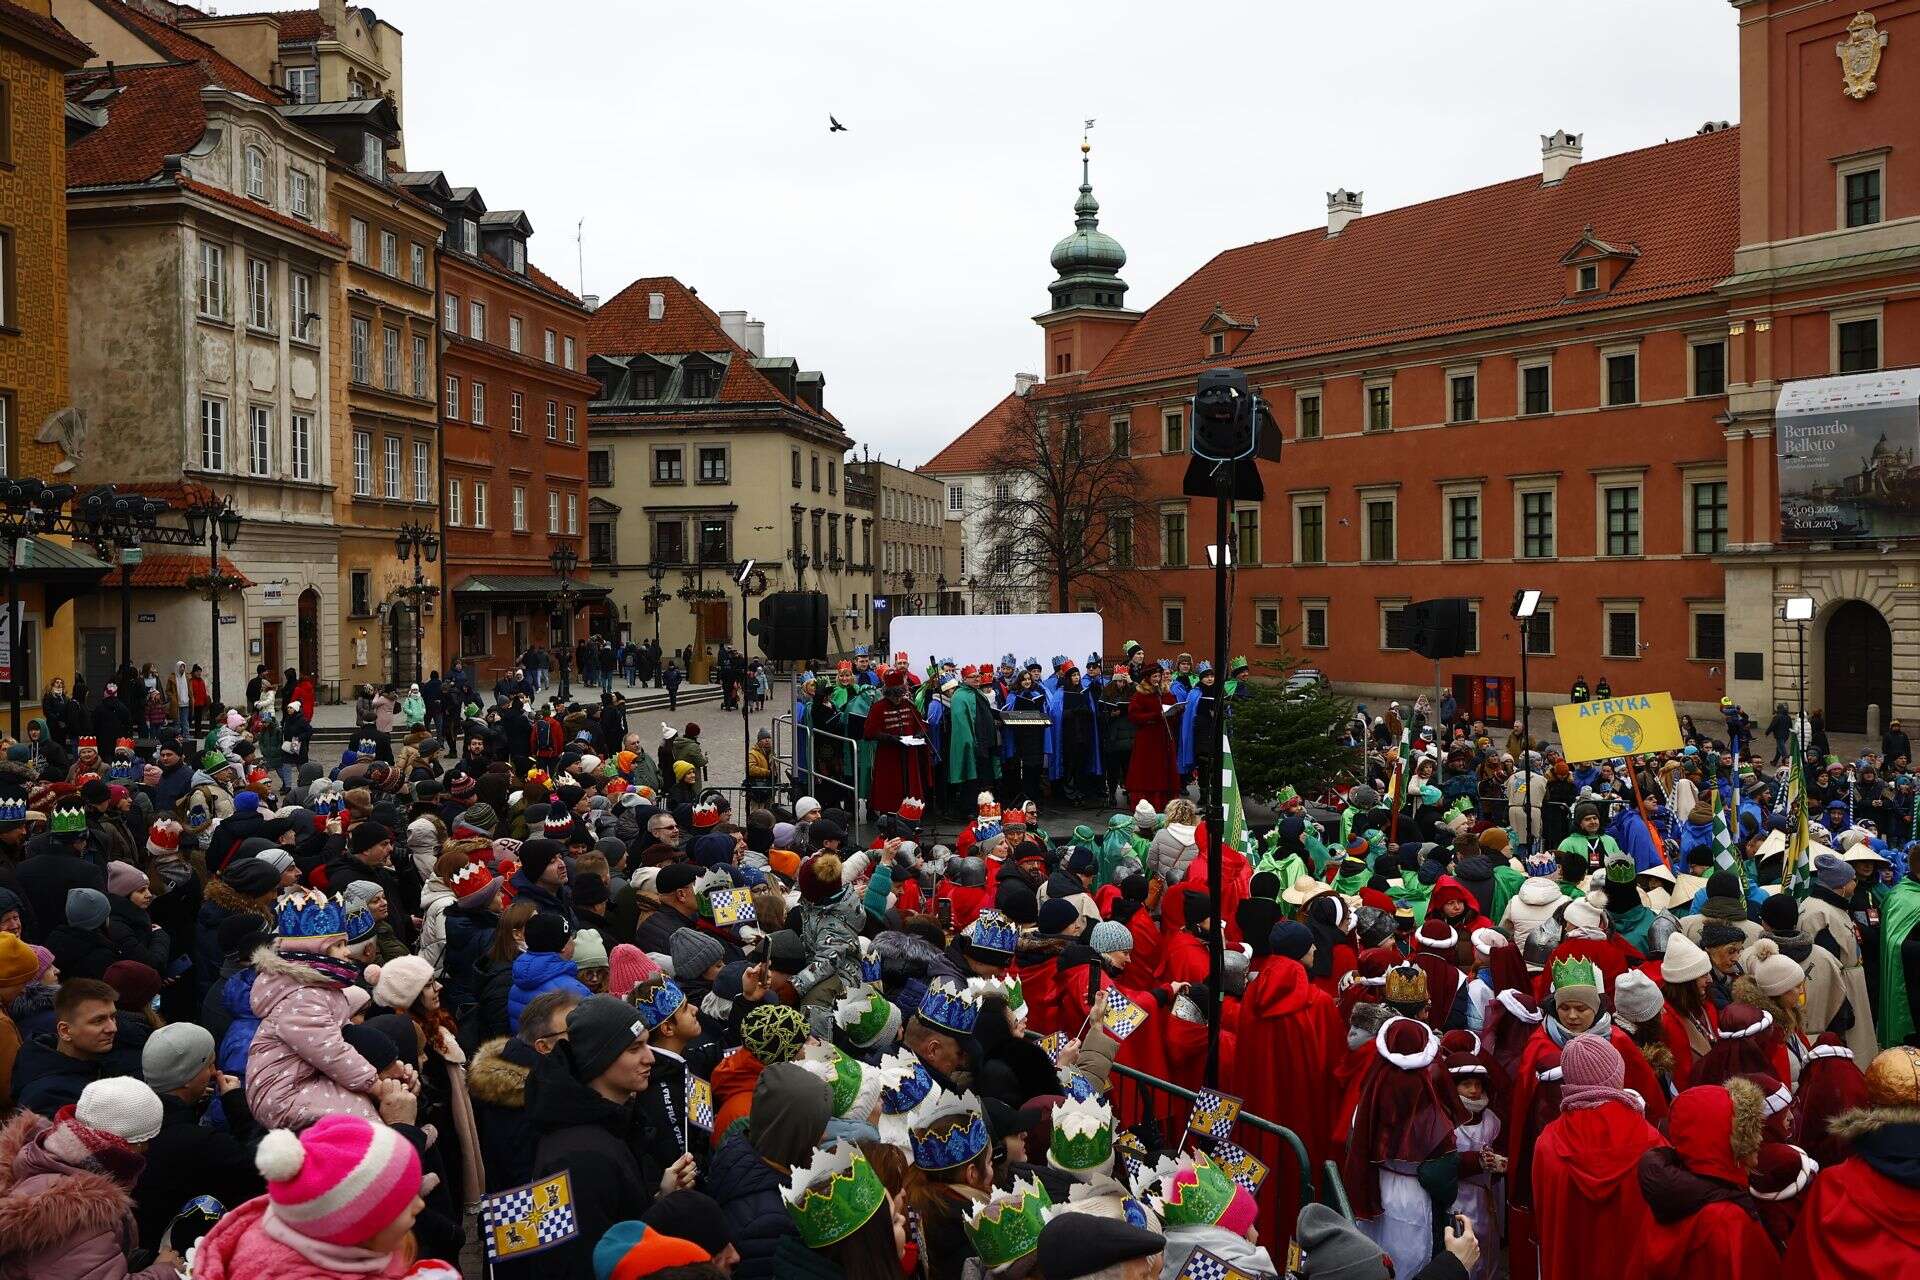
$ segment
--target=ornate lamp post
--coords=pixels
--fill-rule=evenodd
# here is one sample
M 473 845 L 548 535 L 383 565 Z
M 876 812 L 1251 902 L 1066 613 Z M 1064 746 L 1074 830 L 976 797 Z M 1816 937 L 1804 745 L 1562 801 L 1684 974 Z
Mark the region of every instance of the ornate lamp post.
M 134 566 L 141 562 L 143 536 L 155 534 L 158 516 L 170 508 L 167 502 L 137 494 L 120 494 L 112 484 L 91 489 L 78 503 L 75 516 L 102 559 L 110 559 L 121 568 L 120 596 L 121 616 L 120 654 L 122 664 L 131 668 L 132 583 L 131 576 Z
M 205 591 L 210 607 L 212 704 L 216 712 L 222 708 L 221 687 L 220 600 L 224 593 L 238 587 L 241 581 L 237 576 L 221 574 L 218 555 L 222 546 L 231 549 L 237 541 L 244 518 L 228 497 L 189 506 L 185 514 L 191 541 L 208 547 L 209 569 L 207 576 L 191 578 L 188 585 Z
M 436 563 L 441 544 L 439 534 L 429 526 L 409 522 L 400 526 L 396 533 L 395 547 L 398 558 L 403 561 L 412 560 L 413 580 L 410 586 L 401 589 L 409 596 L 412 608 L 415 649 L 414 683 L 419 684 L 423 679 L 424 641 L 423 611 L 425 602 L 438 595 L 438 586 L 426 583 L 422 563 Z
M 668 571 L 665 565 L 654 563 L 646 567 L 652 585 L 642 598 L 643 608 L 654 617 L 654 642 L 656 649 L 660 646 L 661 639 L 660 626 L 660 615 L 663 605 L 672 598 L 670 593 L 665 592 L 661 585 Z
M 571 545 L 555 547 L 548 557 L 554 572 L 561 577 L 561 585 L 551 598 L 551 602 L 561 611 L 563 618 L 563 631 L 560 664 L 561 677 L 560 696 L 563 700 L 571 699 L 570 668 L 573 646 L 572 633 L 573 611 L 580 592 L 572 583 L 571 575 L 578 562 L 578 553 Z
M 937 575 L 935 584 L 936 588 L 936 613 L 942 617 L 948 613 L 945 597 L 948 587 L 948 583 L 943 573 Z

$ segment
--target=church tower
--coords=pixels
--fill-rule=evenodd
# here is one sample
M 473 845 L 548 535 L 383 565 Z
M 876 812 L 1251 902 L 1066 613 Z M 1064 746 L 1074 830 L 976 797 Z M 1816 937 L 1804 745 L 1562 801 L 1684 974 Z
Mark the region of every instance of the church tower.
M 1051 309 L 1034 318 L 1045 333 L 1045 368 L 1049 379 L 1084 373 L 1103 359 L 1141 314 L 1124 306 L 1128 286 L 1118 273 L 1128 259 L 1119 241 L 1099 229 L 1099 206 L 1090 181 L 1090 141 L 1082 137 L 1082 182 L 1074 205 L 1076 229 L 1055 244 L 1049 259 L 1057 275 L 1049 287 Z

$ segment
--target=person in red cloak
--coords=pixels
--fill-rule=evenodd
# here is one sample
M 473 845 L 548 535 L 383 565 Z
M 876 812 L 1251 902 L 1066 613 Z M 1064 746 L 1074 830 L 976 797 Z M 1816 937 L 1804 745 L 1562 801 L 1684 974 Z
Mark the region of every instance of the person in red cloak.
M 1165 936 L 1162 953 L 1161 975 L 1166 981 L 1207 982 L 1211 972 L 1209 941 L 1211 920 L 1206 890 L 1187 887 L 1170 896 L 1181 902 L 1183 922 L 1176 930 L 1167 920 L 1168 913 L 1163 912 L 1162 924 L 1174 930 Z
M 1760 1073 L 1777 1075 L 1778 1062 L 1774 1050 L 1779 1043 L 1772 1013 L 1736 1002 L 1720 1010 L 1713 1047 L 1696 1063 L 1690 1082 L 1695 1085 L 1722 1083 L 1737 1076 Z
M 1442 875 L 1436 881 L 1429 897 L 1426 918 L 1431 920 L 1437 917 L 1455 929 L 1461 938 L 1469 938 L 1476 929 L 1493 928 L 1492 923 L 1479 909 L 1477 902 L 1462 883 L 1451 875 Z
M 1783 1252 L 1792 1235 L 1805 1202 L 1805 1197 L 1821 1167 L 1804 1149 L 1787 1143 L 1763 1142 L 1754 1167 L 1748 1176 L 1748 1189 L 1756 1203 L 1769 1236 L 1776 1249 Z
M 1343 985 L 1336 996 L 1342 1020 L 1349 1020 L 1353 1006 L 1364 1001 L 1380 1001 L 1388 969 L 1399 963 L 1401 957 L 1396 949 L 1389 944 L 1363 951 L 1357 958 L 1352 978 Z
M 1542 1025 L 1544 1017 L 1537 1000 L 1525 989 L 1508 987 L 1498 991 L 1488 1006 L 1480 1036 L 1489 1053 L 1511 1079 L 1517 1074 L 1521 1059 L 1535 1031 Z M 1518 948 L 1505 948 L 1516 952 Z
M 934 896 L 936 913 L 951 915 L 946 924 L 951 931 L 957 932 L 967 927 L 993 899 L 985 881 L 984 868 L 978 858 L 956 858 L 936 887 Z M 952 905 L 943 909 L 939 904 L 944 901 Z
M 860 736 L 874 744 L 868 795 L 869 812 L 875 815 L 895 812 L 904 798 L 934 795 L 933 765 L 925 721 L 909 699 L 903 671 L 891 669 L 882 678 L 882 697 L 868 710 Z
M 1638 1251 L 1652 1227 L 1652 1217 L 1637 1174 L 1644 1153 L 1667 1144 L 1623 1085 L 1627 1065 L 1620 1048 L 1595 1034 L 1575 1036 L 1561 1052 L 1561 1114 L 1545 1127 L 1534 1147 L 1531 1177 L 1540 1280 L 1610 1280 L 1641 1275 Z M 1662 1277 L 1689 1273 L 1660 1272 Z
M 1867 1106 L 1838 1117 L 1830 1128 L 1849 1146 L 1851 1156 L 1839 1164 L 1825 1167 L 1810 1189 L 1785 1255 L 1784 1276 L 1822 1280 L 1885 1280 L 1910 1275 L 1920 1251 L 1920 1111 L 1920 1048 L 1900 1045 L 1880 1053 L 1866 1070 Z
M 1141 902 L 1131 898 L 1122 898 L 1116 905 L 1111 919 L 1127 928 L 1135 943 L 1123 971 L 1117 976 L 1119 984 L 1131 990 L 1149 990 L 1163 982 L 1163 959 L 1165 948 L 1161 927 Z
M 1773 1075 L 1763 1073 L 1753 1073 L 1741 1077 L 1754 1085 L 1759 1091 L 1762 1101 L 1762 1142 L 1791 1143 L 1797 1136 L 1792 1126 L 1794 1121 L 1792 1090 Z
M 1209 989 L 1203 984 L 1195 984 L 1173 1000 L 1165 1026 L 1165 1040 L 1170 1080 L 1184 1089 L 1197 1090 L 1204 1086 L 1208 1046 L 1208 1011 Z M 1221 1063 L 1230 1065 L 1237 1060 L 1237 1000 L 1223 1003 L 1221 1043 Z
M 1758 1088 L 1748 1079 L 1733 1079 L 1722 1085 L 1695 1085 L 1673 1100 L 1668 1123 L 1669 1145 L 1646 1151 L 1639 1163 L 1638 1182 L 1653 1221 L 1639 1242 L 1643 1274 L 1650 1277 L 1698 1275 L 1724 1280 L 1779 1280 L 1781 1255 L 1768 1234 L 1760 1208 L 1746 1187 L 1762 1141 L 1762 1100 Z
M 1826 1032 L 1814 1044 L 1797 1084 L 1793 1102 L 1795 1139 L 1822 1168 L 1840 1163 L 1849 1154 L 1845 1142 L 1832 1132 L 1833 1121 L 1843 1113 L 1867 1105 L 1866 1080 L 1842 1032 Z
M 1002 809 L 990 791 L 980 791 L 976 801 L 976 820 L 961 828 L 956 837 L 954 851 L 956 857 L 964 858 L 971 855 L 983 829 L 990 828 L 997 834 L 1001 831 Z
M 1512 1280 L 1532 1280 L 1539 1275 L 1538 1247 L 1533 1195 L 1532 1160 L 1539 1136 L 1560 1113 L 1561 1063 L 1559 1047 L 1553 1046 L 1535 1057 L 1526 1107 L 1523 1111 L 1509 1098 L 1507 1115 L 1512 1120 L 1507 1130 L 1509 1159 L 1508 1189 L 1508 1238 Z
M 1454 1129 L 1468 1118 L 1439 1055 L 1439 1037 L 1425 1022 L 1397 1016 L 1384 1024 L 1375 1039 L 1376 1057 L 1364 1075 L 1341 1168 L 1356 1225 L 1392 1259 L 1395 1275 L 1414 1275 L 1432 1255 L 1434 1204 L 1420 1178 L 1421 1165 L 1454 1152 Z
M 1294 1131 L 1305 1145 L 1311 1168 L 1318 1170 L 1331 1153 L 1335 1138 L 1329 1126 L 1339 1100 L 1335 1076 L 1344 1052 L 1344 1032 L 1333 999 L 1308 981 L 1306 966 L 1314 947 L 1312 932 L 1294 921 L 1273 924 L 1267 940 L 1268 953 L 1240 1000 L 1234 1055 L 1227 1060 L 1225 1088 L 1243 1099 L 1245 1109 Z M 1300 1187 L 1296 1163 L 1273 1136 L 1242 1126 L 1237 1139 L 1273 1170 L 1259 1192 L 1261 1234 L 1268 1239 L 1286 1239 L 1285 1224 L 1298 1212 Z
M 1626 1086 L 1641 1096 L 1648 1119 L 1658 1124 L 1666 1117 L 1666 1095 L 1646 1058 L 1625 1032 L 1612 1024 L 1611 1016 L 1602 1010 L 1596 970 L 1590 962 L 1577 959 L 1561 963 L 1554 973 L 1555 983 L 1552 1006 L 1546 1008 L 1541 1027 L 1532 1036 L 1516 1070 L 1515 1116 L 1524 1115 L 1529 1105 L 1536 1058 L 1550 1047 L 1563 1048 L 1573 1039 L 1585 1033 L 1607 1038 L 1624 1059 Z
M 1166 689 L 1166 671 L 1158 667 L 1150 667 L 1128 703 L 1127 714 L 1135 729 L 1134 745 L 1127 772 L 1126 789 L 1129 795 L 1161 811 L 1182 788 L 1177 765 L 1177 744 L 1165 709 L 1177 705 Z
M 1162 928 L 1170 934 L 1188 923 L 1186 892 L 1197 891 L 1203 904 L 1207 899 L 1210 882 L 1207 865 L 1207 826 L 1202 822 L 1196 826 L 1196 845 L 1200 854 L 1191 860 L 1183 877 L 1177 886 L 1171 886 L 1161 907 Z M 1244 940 L 1237 923 L 1239 905 L 1249 896 L 1252 874 L 1251 865 L 1241 852 L 1222 843 L 1221 918 L 1225 923 L 1225 937 L 1228 944 L 1236 946 Z
M 1114 1061 L 1160 1079 L 1168 1075 L 1166 1048 L 1165 1015 L 1172 1002 L 1185 988 L 1182 983 L 1148 989 L 1130 987 L 1122 980 L 1136 943 L 1128 927 L 1112 921 L 1102 921 L 1089 931 L 1087 944 L 1068 944 L 1058 962 L 1060 1027 L 1069 1037 L 1084 1038 L 1083 1030 L 1096 1020 L 1112 1032 L 1112 1019 L 1104 993 L 1115 990 L 1148 1011 L 1146 1021 L 1129 1035 L 1115 1037 L 1119 1044 Z M 1147 1112 L 1139 1087 L 1124 1076 L 1113 1078 L 1111 1105 L 1121 1128 L 1138 1122 Z
M 1535 993 L 1544 1000 L 1551 986 L 1551 978 L 1555 965 L 1570 959 L 1587 959 L 1600 971 L 1604 990 L 1611 991 L 1622 973 L 1645 959 L 1640 952 L 1612 931 L 1610 918 L 1599 904 L 1602 899 L 1576 899 L 1568 903 L 1562 914 L 1563 938 L 1553 951 L 1546 966 L 1535 980 Z
M 1299 913 L 1301 920 L 1314 935 L 1315 946 L 1312 964 L 1308 968 L 1309 976 L 1319 988 L 1337 998 L 1341 982 L 1356 969 L 1357 949 L 1352 932 L 1354 913 L 1337 893 L 1327 890 L 1316 894 Z
M 1463 980 L 1457 961 L 1463 936 L 1456 928 L 1442 920 L 1429 916 L 1414 934 L 1414 948 L 1408 959 L 1426 972 L 1430 1004 L 1426 1019 L 1437 1031 L 1445 1027 Z

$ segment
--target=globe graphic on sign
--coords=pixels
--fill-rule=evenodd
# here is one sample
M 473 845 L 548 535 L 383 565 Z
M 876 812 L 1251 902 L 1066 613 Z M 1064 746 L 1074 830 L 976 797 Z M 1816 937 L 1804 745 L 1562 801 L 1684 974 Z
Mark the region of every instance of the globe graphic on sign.
M 1606 717 L 1602 724 L 1601 731 L 1605 740 L 1623 754 L 1635 754 L 1644 739 L 1644 732 L 1639 722 L 1632 716 L 1620 712 Z

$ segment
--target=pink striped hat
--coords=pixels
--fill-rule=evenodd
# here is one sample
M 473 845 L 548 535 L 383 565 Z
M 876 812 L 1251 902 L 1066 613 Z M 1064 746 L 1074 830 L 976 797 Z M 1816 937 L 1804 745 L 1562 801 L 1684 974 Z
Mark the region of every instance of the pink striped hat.
M 274 1130 L 263 1139 L 256 1153 L 256 1165 L 267 1182 L 273 1215 L 288 1227 L 309 1238 L 341 1245 L 358 1245 L 380 1232 L 402 1215 L 419 1192 L 422 1180 L 419 1156 L 397 1131 L 352 1115 L 328 1115 L 299 1135 L 289 1130 Z

